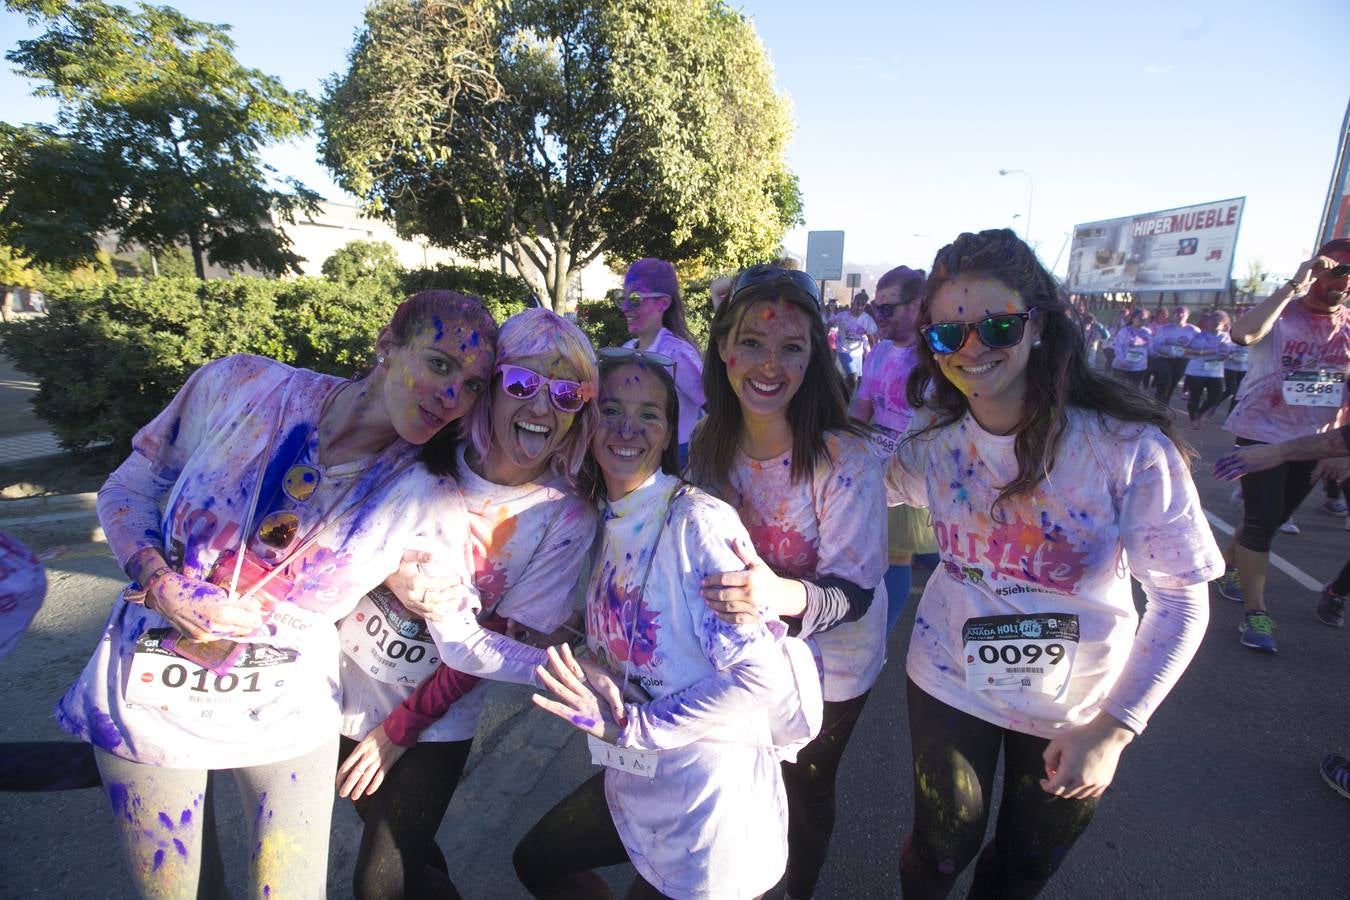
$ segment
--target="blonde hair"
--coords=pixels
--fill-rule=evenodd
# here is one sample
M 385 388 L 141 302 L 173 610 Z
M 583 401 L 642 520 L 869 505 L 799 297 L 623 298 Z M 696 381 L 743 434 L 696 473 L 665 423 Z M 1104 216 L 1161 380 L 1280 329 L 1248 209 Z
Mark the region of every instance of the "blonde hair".
M 577 414 L 570 430 L 551 455 L 549 467 L 557 475 L 573 479 L 580 470 L 599 420 L 594 400 L 598 392 L 598 372 L 595 352 L 587 336 L 571 321 L 547 309 L 531 308 L 512 316 L 501 325 L 497 337 L 496 366 L 519 363 L 521 359 L 555 352 L 572 367 L 581 383 L 589 387 L 587 402 Z M 469 436 L 480 457 L 485 459 L 492 443 L 491 407 L 499 380 L 494 367 L 488 401 L 476 404 L 470 415 Z

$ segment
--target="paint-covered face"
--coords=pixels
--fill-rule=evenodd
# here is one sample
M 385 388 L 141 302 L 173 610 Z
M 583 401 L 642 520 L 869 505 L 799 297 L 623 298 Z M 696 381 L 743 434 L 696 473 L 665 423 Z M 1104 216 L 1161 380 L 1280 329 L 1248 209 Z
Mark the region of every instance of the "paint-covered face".
M 623 309 L 627 327 L 630 334 L 639 335 L 653 333 L 661 328 L 664 313 L 671 303 L 671 298 L 663 294 L 629 295 Z M 632 302 L 637 295 L 641 297 L 641 303 Z
M 1152 321 L 1155 326 L 1161 326 L 1167 324 L 1169 320 L 1169 314 L 1167 309 L 1163 308 L 1158 310 L 1152 317 Z
M 437 319 L 423 326 L 405 345 L 398 346 L 386 330 L 377 342 L 377 349 L 384 358 L 385 376 L 380 396 L 398 435 L 412 445 L 424 444 L 448 424 L 466 415 L 485 392 L 490 379 L 493 361 L 493 346 L 481 337 L 474 324 L 464 319 Z
M 743 415 L 762 417 L 786 416 L 788 406 L 803 382 L 811 357 L 810 323 L 807 314 L 792 303 L 774 298 L 754 301 L 746 308 L 736 326 L 717 344 L 731 387 L 740 402 Z
M 962 347 L 954 353 L 936 355 L 937 363 L 944 376 L 975 406 L 1014 404 L 1020 408 L 1026 385 L 1026 370 L 1034 342 L 1039 335 L 1039 323 L 1033 318 L 1027 323 L 1022 341 L 1012 347 L 1004 349 L 989 349 L 972 330 Z M 933 322 L 975 322 L 991 315 L 1026 311 L 1025 303 L 1019 294 L 997 280 L 979 276 L 960 276 L 945 283 L 930 300 L 930 315 Z
M 1173 311 L 1172 320 L 1176 325 L 1184 325 L 1188 322 L 1190 313 L 1188 309 L 1184 307 L 1178 307 Z
M 916 335 L 916 322 L 920 304 L 916 301 L 901 306 L 901 285 L 896 284 L 877 290 L 874 302 L 877 312 L 876 323 L 881 336 L 898 344 L 905 345 L 912 343 Z
M 529 399 L 518 399 L 505 392 L 498 375 L 492 397 L 492 441 L 489 453 L 489 466 L 497 477 L 505 477 L 510 484 L 536 480 L 545 471 L 552 455 L 566 438 L 579 413 L 566 413 L 559 410 L 550 398 L 549 386 L 545 384 Z M 540 354 L 513 359 L 511 364 L 534 372 L 548 379 L 581 380 L 573 365 L 559 354 Z
M 591 442 L 591 452 L 605 480 L 608 496 L 616 500 L 634 490 L 659 468 L 661 456 L 673 434 L 666 414 L 667 390 L 661 379 L 640 363 L 631 363 L 607 373 L 601 384 L 598 407 L 600 425 Z

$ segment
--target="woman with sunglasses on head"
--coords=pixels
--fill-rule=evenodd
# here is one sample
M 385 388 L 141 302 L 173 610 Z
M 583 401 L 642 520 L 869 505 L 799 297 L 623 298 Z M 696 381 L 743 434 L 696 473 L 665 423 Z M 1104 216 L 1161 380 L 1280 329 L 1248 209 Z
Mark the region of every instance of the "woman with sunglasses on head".
M 774 885 L 785 865 L 787 812 L 778 760 L 819 728 L 819 689 L 810 652 L 768 615 L 737 626 L 721 621 L 702 600 L 700 573 L 763 564 L 745 549 L 750 540 L 733 509 L 679 479 L 676 467 L 677 387 L 665 359 L 626 347 L 601 350 L 599 418 L 581 486 L 602 505 L 604 526 L 586 597 L 586 636 L 595 660 L 577 664 L 566 647 L 551 649 L 549 669 L 539 674 L 554 698 L 535 696 L 536 704 L 587 732 L 593 760 L 605 767 L 547 813 L 515 848 L 514 865 L 523 885 L 536 897 L 612 897 L 607 885 L 591 870 L 630 861 L 638 872 L 628 898 L 758 897 Z M 618 696 L 619 685 L 638 686 L 627 702 Z
M 114 603 L 103 638 L 83 673 L 55 709 L 59 725 L 93 745 L 134 886 L 141 895 L 190 896 L 225 892 L 206 785 L 209 771 L 230 770 L 253 814 L 247 817 L 252 895 L 322 896 L 325 890 L 333 766 L 340 722 L 337 622 L 363 594 L 397 569 L 406 547 L 425 540 L 442 549 L 435 560 L 452 578 L 469 579 L 467 518 L 455 482 L 416 464 L 423 446 L 454 436 L 444 429 L 470 411 L 490 379 L 496 327 L 477 301 L 448 291 L 428 291 L 404 301 L 376 339 L 376 365 L 360 380 L 346 381 L 253 356 L 232 356 L 200 367 L 166 409 L 132 439 L 133 451 L 99 491 L 99 514 L 111 548 L 134 583 Z M 485 658 L 496 645 L 483 641 Z
M 573 487 L 595 425 L 596 362 L 589 341 L 574 324 L 548 310 L 530 309 L 511 317 L 501 328 L 491 389 L 468 418 L 471 444 L 457 448 L 452 462 L 467 512 L 473 563 L 473 582 L 482 604 L 483 626 L 544 645 L 572 614 L 571 596 L 596 531 L 595 510 Z M 342 624 L 343 733 L 338 778 L 339 794 L 352 799 L 365 824 L 353 885 L 355 897 L 458 897 L 434 837 L 464 769 L 488 689 L 476 675 L 440 664 L 425 621 L 418 615 L 438 584 L 422 574 L 401 575 L 366 596 Z
M 657 353 L 673 361 L 673 374 L 679 397 L 678 456 L 681 467 L 685 465 L 690 436 L 705 404 L 701 378 L 702 364 L 701 355 L 688 331 L 683 301 L 675 268 L 670 262 L 646 257 L 635 262 L 627 270 L 619 303 L 629 331 L 636 336 L 623 346 Z
M 839 761 L 884 659 L 886 603 L 883 470 L 862 428 L 848 418 L 846 389 L 828 348 L 815 283 L 806 273 L 761 264 L 738 274 L 730 299 L 715 312 L 703 372 L 709 412 L 695 433 L 690 452 L 690 479 L 735 507 L 765 565 L 719 572 L 704 580 L 709 607 L 736 623 L 767 608 L 814 642 L 823 662 L 825 707 L 821 734 L 784 768 L 790 814 L 787 896 L 804 900 L 812 895 L 828 850 L 835 814 L 834 785 Z
M 968 863 L 979 853 L 971 897 L 1032 897 L 1040 891 L 1089 823 L 1102 793 L 1112 782 L 1120 755 L 1174 686 L 1202 639 L 1208 618 L 1207 581 L 1222 572 L 1222 562 L 1192 484 L 1186 449 L 1161 405 L 1089 369 L 1078 325 L 1059 287 L 1026 245 L 1008 229 L 963 235 L 937 253 L 920 317 L 922 371 L 909 385 L 910 402 L 919 410 L 887 476 L 890 501 L 929 506 L 943 562 L 919 602 L 907 660 L 909 717 L 916 801 L 912 832 L 901 848 L 902 891 L 907 898 L 945 897 Z M 999 754 L 1004 755 L 1003 792 L 994 839 L 980 853 Z M 1131 575 L 1142 584 L 1149 603 L 1141 622 L 1131 594 Z
M 859 386 L 850 406 L 850 416 L 871 426 L 872 448 L 884 465 L 889 462 L 913 414 L 906 397 L 907 380 L 918 361 L 916 319 L 926 282 L 924 271 L 900 266 L 885 273 L 877 282 L 875 305 L 880 339 L 865 362 Z M 888 508 L 888 566 L 885 577 L 888 600 L 886 635 L 891 633 L 903 610 L 911 592 L 913 559 L 916 553 L 930 570 L 937 566 L 936 544 L 928 523 L 928 511 L 901 505 Z

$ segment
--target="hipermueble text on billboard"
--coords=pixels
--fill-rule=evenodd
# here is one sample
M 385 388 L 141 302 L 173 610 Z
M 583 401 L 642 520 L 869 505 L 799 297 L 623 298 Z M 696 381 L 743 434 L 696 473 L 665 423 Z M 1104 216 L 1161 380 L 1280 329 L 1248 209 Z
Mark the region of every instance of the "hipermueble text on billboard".
M 1074 293 L 1162 291 L 1215 291 L 1227 289 L 1245 198 L 1231 199 L 1081 224 L 1074 228 L 1066 285 Z

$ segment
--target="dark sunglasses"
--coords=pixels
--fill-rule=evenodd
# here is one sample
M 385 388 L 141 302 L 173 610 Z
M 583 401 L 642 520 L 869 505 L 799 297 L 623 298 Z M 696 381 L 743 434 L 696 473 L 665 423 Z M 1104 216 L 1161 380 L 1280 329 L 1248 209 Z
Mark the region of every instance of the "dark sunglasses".
M 740 298 L 742 294 L 755 293 L 767 293 L 769 288 L 785 286 L 799 291 L 809 296 L 818 313 L 821 305 L 818 285 L 812 277 L 803 271 L 785 268 L 768 264 L 760 264 L 742 270 L 734 279 L 729 305 L 734 305 Z
M 598 354 L 599 358 L 615 361 L 635 360 L 644 363 L 649 363 L 666 368 L 674 368 L 675 360 L 663 354 L 626 347 L 607 347 L 599 350 Z
M 639 309 L 646 300 L 669 299 L 669 295 L 653 293 L 643 293 L 634 291 L 626 294 L 621 294 L 613 300 L 621 311 L 629 311 Z
M 502 377 L 501 388 L 510 396 L 516 399 L 525 400 L 533 398 L 544 384 L 548 385 L 550 401 L 560 411 L 566 413 L 576 413 L 584 406 L 586 399 L 586 386 L 579 382 L 565 379 L 548 379 L 528 368 L 507 364 L 497 366 L 497 371 Z
M 1017 345 L 1023 340 L 1026 322 L 1037 312 L 1034 308 L 1026 312 L 993 314 L 975 322 L 941 322 L 925 325 L 920 330 L 934 353 L 941 355 L 955 353 L 964 346 L 972 331 L 976 333 L 982 343 L 989 349 L 1007 349 Z

